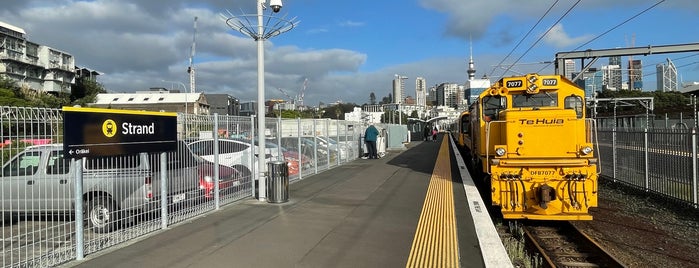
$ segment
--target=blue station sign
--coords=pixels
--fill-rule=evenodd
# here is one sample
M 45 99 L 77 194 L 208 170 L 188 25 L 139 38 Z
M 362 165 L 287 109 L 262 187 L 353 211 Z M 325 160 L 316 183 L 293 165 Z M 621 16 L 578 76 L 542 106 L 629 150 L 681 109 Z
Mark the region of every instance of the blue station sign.
M 177 113 L 90 108 L 63 107 L 64 123 L 63 129 L 64 135 L 64 155 L 73 158 L 97 156 L 110 156 L 134 154 L 144 152 L 160 152 L 175 151 L 177 147 Z

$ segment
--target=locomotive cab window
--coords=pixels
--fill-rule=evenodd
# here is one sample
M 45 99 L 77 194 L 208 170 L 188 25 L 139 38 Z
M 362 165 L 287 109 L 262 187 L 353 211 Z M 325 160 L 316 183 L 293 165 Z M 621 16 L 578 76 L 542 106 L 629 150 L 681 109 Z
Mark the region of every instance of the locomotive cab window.
M 470 117 L 468 116 L 463 116 L 459 119 L 461 120 L 460 125 L 461 127 L 460 132 L 466 134 L 470 134 Z
M 576 111 L 577 118 L 582 118 L 583 116 L 583 101 L 581 96 L 573 95 L 569 96 L 567 96 L 564 100 L 564 108 L 567 109 L 572 109 Z
M 553 107 L 558 107 L 558 97 L 556 92 L 551 92 L 541 91 L 536 94 L 528 94 L 524 93 L 522 94 L 512 95 L 512 104 L 513 108 L 530 108 Z
M 483 116 L 485 121 L 491 121 L 499 119 L 499 111 L 506 109 L 506 98 L 501 96 L 488 96 L 483 98 Z

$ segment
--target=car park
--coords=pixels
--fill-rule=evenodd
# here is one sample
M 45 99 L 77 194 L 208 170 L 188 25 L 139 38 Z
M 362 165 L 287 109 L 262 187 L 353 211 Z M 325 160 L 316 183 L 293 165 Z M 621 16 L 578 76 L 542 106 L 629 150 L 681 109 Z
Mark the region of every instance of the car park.
M 331 163 L 335 161 L 337 153 L 335 153 L 326 146 L 322 145 L 320 141 L 315 139 L 312 137 L 280 137 L 281 145 L 286 148 L 298 148 L 298 151 L 302 154 L 311 159 L 319 166 L 323 166 L 328 164 L 328 157 Z M 300 148 L 299 145 L 299 140 L 300 142 Z
M 219 164 L 234 168 L 240 172 L 243 177 L 250 177 L 253 171 L 257 166 L 257 157 L 258 151 L 257 146 L 252 146 L 249 141 L 238 139 L 218 139 L 218 162 Z M 193 153 L 208 161 L 213 163 L 215 159 L 214 148 L 214 139 L 203 139 L 191 142 L 188 145 L 191 149 Z M 273 150 L 267 149 L 265 155 L 266 161 L 270 161 L 278 154 Z
M 84 158 L 82 169 L 83 209 L 88 228 L 99 233 L 110 232 L 127 224 L 132 215 L 158 213 L 161 198 L 167 198 L 169 205 L 178 205 L 188 200 L 199 200 L 209 193 L 211 186 L 202 182 L 213 181 L 214 166 L 191 152 L 184 142 L 179 141 L 176 151 L 167 153 L 165 172 L 167 181 L 166 197 L 161 196 L 161 169 L 160 154 L 151 154 L 143 153 L 125 156 Z M 64 156 L 62 144 L 47 144 L 27 147 L 3 165 L 1 178 L 3 223 L 34 216 L 75 213 L 75 180 L 77 169 L 70 160 Z M 219 175 L 222 186 L 240 180 L 240 175 L 235 169 L 219 165 Z
M 290 177 L 291 176 L 296 175 L 302 170 L 309 170 L 315 166 L 311 158 L 295 150 L 279 146 L 276 139 L 267 139 L 267 146 L 273 150 L 280 150 L 287 164 Z

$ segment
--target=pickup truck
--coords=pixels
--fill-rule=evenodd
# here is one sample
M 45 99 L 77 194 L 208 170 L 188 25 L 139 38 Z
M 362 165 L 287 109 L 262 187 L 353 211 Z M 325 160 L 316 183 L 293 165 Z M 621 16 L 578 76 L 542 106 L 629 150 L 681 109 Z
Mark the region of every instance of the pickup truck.
M 127 224 L 129 217 L 141 213 L 158 213 L 160 209 L 161 192 L 160 173 L 160 154 L 141 153 L 127 156 L 83 158 L 83 212 L 89 228 L 98 233 L 110 232 Z M 9 160 L 2 168 L 1 180 L 3 225 L 7 222 L 13 222 L 23 216 L 34 216 L 60 214 L 75 214 L 75 167 L 71 166 L 71 160 L 64 158 L 62 143 L 30 146 Z M 193 154 L 184 142 L 178 142 L 177 151 L 167 153 L 167 164 L 166 168 L 168 204 L 180 203 L 186 200 L 199 200 L 211 197 L 214 165 Z M 219 165 L 220 185 L 241 184 L 241 175 L 233 168 Z

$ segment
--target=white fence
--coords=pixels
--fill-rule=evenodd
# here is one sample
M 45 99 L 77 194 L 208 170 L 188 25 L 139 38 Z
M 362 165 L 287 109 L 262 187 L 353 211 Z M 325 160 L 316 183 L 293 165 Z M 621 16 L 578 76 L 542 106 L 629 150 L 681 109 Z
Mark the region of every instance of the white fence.
M 224 205 L 254 196 L 257 177 L 257 151 L 249 139 L 256 140 L 255 117 L 187 115 L 179 114 L 178 119 L 178 148 L 175 152 L 70 160 L 63 156 L 63 123 L 61 110 L 53 109 L 14 107 L 0 107 L 1 160 L 3 164 L 0 189 L 2 193 L 2 267 L 46 267 L 59 265 L 151 233 L 194 217 L 215 211 Z M 290 182 L 357 159 L 360 153 L 360 135 L 365 126 L 352 122 L 324 119 L 301 119 L 285 120 L 266 117 L 265 159 L 269 160 L 285 160 L 288 165 Z
M 0 107 L 1 160 L 3 164 L 1 180 L 3 222 L 2 227 L 2 267 L 43 267 L 56 266 L 157 231 L 190 218 L 212 212 L 225 205 L 254 196 L 257 176 L 256 149 L 250 147 L 249 138 L 257 138 L 255 117 L 187 115 L 180 114 L 178 118 L 178 138 L 183 145 L 175 152 L 65 161 L 62 150 L 63 132 L 62 112 L 56 109 Z M 697 135 L 694 130 L 599 130 L 601 175 L 645 190 L 661 194 L 697 207 L 698 162 Z M 366 126 L 359 123 L 324 119 L 292 119 L 266 118 L 266 159 L 284 159 L 288 164 L 291 182 L 357 159 L 362 153 L 361 137 Z M 82 188 L 76 191 L 76 178 L 82 178 Z M 390 129 L 389 125 L 380 125 L 382 129 Z M 85 215 L 83 222 L 75 220 Z

